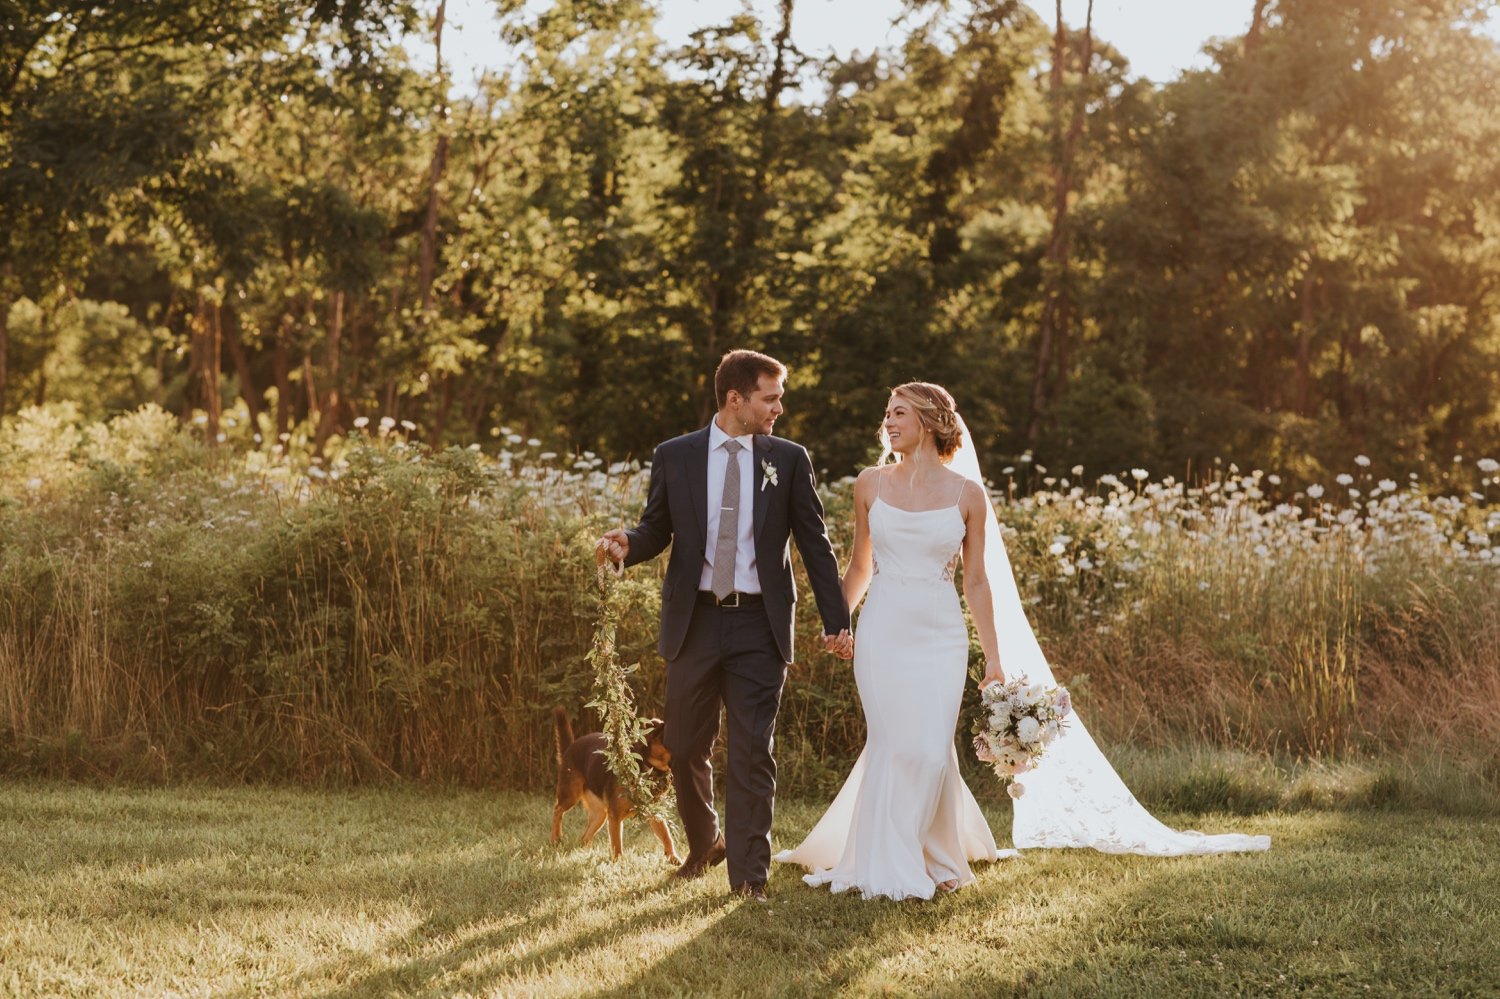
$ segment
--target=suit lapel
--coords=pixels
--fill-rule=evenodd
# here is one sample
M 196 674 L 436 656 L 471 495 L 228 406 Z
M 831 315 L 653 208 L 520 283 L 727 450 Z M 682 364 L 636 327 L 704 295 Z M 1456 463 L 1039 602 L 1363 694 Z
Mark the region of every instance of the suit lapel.
M 685 472 L 692 505 L 698 519 L 699 536 L 707 545 L 707 473 L 709 438 L 709 428 L 705 427 L 694 435 L 685 459 Z
M 775 487 L 763 483 L 764 473 L 761 467 L 761 461 L 769 461 L 771 450 L 771 438 L 766 435 L 755 435 L 752 453 L 752 473 L 754 536 L 758 538 L 765 520 L 766 510 L 766 491 Z

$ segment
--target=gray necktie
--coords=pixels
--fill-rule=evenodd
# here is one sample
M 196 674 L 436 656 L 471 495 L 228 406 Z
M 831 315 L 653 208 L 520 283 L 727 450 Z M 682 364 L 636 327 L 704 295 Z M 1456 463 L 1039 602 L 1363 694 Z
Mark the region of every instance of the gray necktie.
M 738 543 L 738 528 L 740 489 L 740 464 L 737 456 L 743 447 L 738 441 L 730 439 L 722 445 L 727 457 L 714 557 L 712 577 L 712 588 L 716 597 L 721 600 L 734 591 L 735 572 Z

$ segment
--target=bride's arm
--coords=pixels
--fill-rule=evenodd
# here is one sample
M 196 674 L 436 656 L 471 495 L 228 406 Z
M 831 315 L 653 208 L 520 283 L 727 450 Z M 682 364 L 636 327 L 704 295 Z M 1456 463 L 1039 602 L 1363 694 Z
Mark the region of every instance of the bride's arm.
M 1004 682 L 1005 678 L 998 650 L 998 638 L 995 627 L 992 594 L 986 570 L 984 553 L 986 516 L 985 505 L 987 501 L 978 484 L 966 483 L 963 488 L 962 510 L 966 526 L 966 532 L 962 548 L 964 594 L 979 638 L 985 661 L 985 671 L 979 686 L 986 686 L 992 681 Z
M 854 492 L 855 524 L 855 535 L 851 559 L 842 580 L 843 593 L 851 614 L 866 594 L 873 575 L 873 562 L 868 520 L 869 508 L 875 494 L 876 479 L 880 471 L 876 466 L 863 471 L 857 479 Z

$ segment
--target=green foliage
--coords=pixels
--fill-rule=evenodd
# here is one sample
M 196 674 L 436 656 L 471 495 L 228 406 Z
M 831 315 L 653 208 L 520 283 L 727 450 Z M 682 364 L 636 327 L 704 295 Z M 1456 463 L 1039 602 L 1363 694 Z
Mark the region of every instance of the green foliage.
M 887 387 L 916 376 L 946 383 L 995 458 L 1194 470 L 1221 456 L 1313 480 L 1352 450 L 1402 455 L 1404 471 L 1437 471 L 1455 453 L 1492 451 L 1500 426 L 1492 401 L 1500 381 L 1494 144 L 1496 43 L 1474 29 L 1485 6 L 1472 0 L 1268 3 L 1254 35 L 1214 45 L 1216 66 L 1159 86 L 1135 79 L 1108 40 L 1067 33 L 1064 72 L 1050 81 L 1050 27 L 1022 4 L 912 4 L 905 41 L 870 58 L 809 60 L 779 24 L 740 14 L 669 51 L 653 35 L 654 10 L 639 3 L 500 7 L 510 62 L 466 96 L 411 68 L 397 44 L 419 27 L 409 2 L 218 6 L 175 0 L 145 7 L 62 4 L 51 18 L 28 11 L 0 44 L 13 68 L 0 85 L 0 414 L 66 400 L 100 416 L 149 401 L 218 426 L 218 412 L 237 396 L 264 438 L 305 426 L 317 450 L 371 412 L 413 420 L 431 444 L 476 439 L 503 423 L 559 446 L 628 457 L 707 419 L 715 359 L 733 345 L 769 349 L 792 366 L 786 433 L 816 444 L 819 463 L 841 475 L 863 463 Z M 1052 295 L 1066 302 L 1067 323 L 1043 360 L 1037 332 Z M 1063 180 L 1074 195 L 1060 222 L 1055 195 Z
M 592 698 L 587 705 L 599 715 L 602 730 L 608 738 L 604 754 L 608 768 L 624 790 L 625 797 L 636 805 L 636 814 L 643 819 L 672 820 L 674 798 L 672 785 L 662 773 L 645 768 L 648 761 L 639 755 L 635 748 L 645 744 L 647 733 L 628 678 L 639 669 L 639 663 L 624 664 L 620 661 L 616 644 L 620 618 L 625 609 L 645 602 L 642 583 L 625 584 L 601 562 L 597 575 L 601 597 L 600 616 L 587 658 L 594 671 Z

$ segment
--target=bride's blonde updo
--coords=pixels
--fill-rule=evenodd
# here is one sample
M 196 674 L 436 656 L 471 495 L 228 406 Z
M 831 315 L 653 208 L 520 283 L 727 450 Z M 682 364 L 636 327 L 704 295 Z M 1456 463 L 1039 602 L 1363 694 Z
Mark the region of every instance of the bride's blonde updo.
M 934 383 L 914 381 L 902 384 L 892 390 L 892 395 L 898 395 L 910 402 L 917 413 L 923 428 L 932 434 L 939 459 L 945 463 L 951 460 L 960 445 L 962 433 L 954 399 L 946 389 Z

